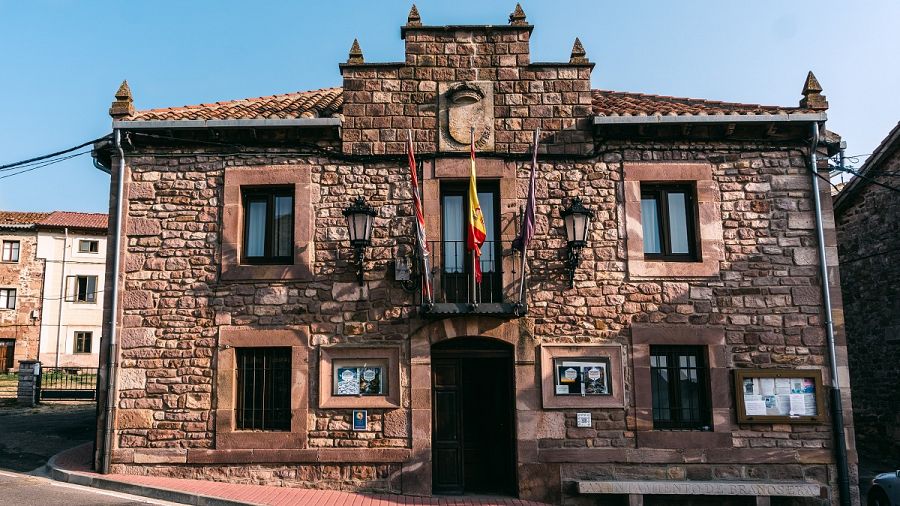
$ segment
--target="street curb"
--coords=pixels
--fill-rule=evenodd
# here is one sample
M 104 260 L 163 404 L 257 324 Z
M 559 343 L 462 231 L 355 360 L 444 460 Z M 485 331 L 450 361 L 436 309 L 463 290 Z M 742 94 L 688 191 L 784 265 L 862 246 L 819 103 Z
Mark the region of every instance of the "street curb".
M 50 458 L 44 466 L 48 477 L 56 481 L 145 497 L 164 501 L 181 503 L 196 506 L 259 506 L 258 503 L 252 503 L 242 502 L 198 494 L 194 494 L 170 489 L 125 483 L 106 478 L 88 475 L 84 473 L 62 469 L 56 465 L 56 458 L 69 449 L 59 453 Z

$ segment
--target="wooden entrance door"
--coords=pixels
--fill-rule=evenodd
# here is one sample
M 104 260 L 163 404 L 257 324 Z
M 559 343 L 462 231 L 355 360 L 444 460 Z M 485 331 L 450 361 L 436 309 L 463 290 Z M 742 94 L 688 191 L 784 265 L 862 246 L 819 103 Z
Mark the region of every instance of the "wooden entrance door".
M 433 407 L 433 492 L 437 494 L 456 494 L 471 493 L 511 495 L 515 493 L 515 446 L 512 348 L 505 343 L 483 339 L 459 338 L 435 345 L 432 349 Z
M 5 373 L 11 370 L 14 370 L 14 362 L 15 340 L 11 339 L 0 339 L 0 372 Z

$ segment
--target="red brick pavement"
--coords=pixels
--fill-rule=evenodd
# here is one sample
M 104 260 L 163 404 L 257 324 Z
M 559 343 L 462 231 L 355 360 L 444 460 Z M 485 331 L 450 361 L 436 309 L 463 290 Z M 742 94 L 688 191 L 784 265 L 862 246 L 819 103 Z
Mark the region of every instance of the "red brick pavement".
M 546 506 L 540 503 L 504 497 L 489 497 L 467 496 L 419 497 L 383 494 L 379 495 L 353 493 L 340 491 L 292 488 L 272 486 L 237 484 L 173 478 L 116 474 L 103 475 L 91 472 L 90 465 L 92 445 L 88 443 L 61 453 L 52 459 L 49 465 L 63 472 L 89 478 L 103 479 L 127 485 L 146 487 L 257 505 L 276 506 L 313 505 L 336 506 L 350 505 L 355 506 L 425 505 L 453 506 L 475 505 Z

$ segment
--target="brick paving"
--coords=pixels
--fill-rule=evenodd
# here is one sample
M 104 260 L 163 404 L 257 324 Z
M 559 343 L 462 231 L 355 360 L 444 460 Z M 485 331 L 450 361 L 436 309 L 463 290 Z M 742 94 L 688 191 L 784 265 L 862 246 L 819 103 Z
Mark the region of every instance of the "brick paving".
M 60 453 L 51 461 L 50 465 L 64 472 L 97 479 L 104 479 L 127 485 L 166 490 L 248 504 L 272 506 L 305 505 L 309 504 L 333 506 L 349 505 L 357 506 L 418 505 L 456 506 L 473 505 L 546 506 L 541 503 L 505 497 L 461 496 L 427 497 L 363 494 L 331 490 L 304 489 L 257 485 L 225 483 L 209 481 L 119 474 L 104 475 L 92 472 L 90 465 L 92 445 L 88 443 Z

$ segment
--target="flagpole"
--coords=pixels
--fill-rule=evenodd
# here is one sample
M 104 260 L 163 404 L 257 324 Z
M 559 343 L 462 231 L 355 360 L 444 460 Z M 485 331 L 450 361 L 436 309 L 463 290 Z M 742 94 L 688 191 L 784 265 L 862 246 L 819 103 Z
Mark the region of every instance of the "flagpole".
M 471 304 L 474 309 L 478 304 L 477 296 L 478 292 L 477 275 L 477 267 L 476 263 L 477 259 L 476 253 L 477 245 L 474 245 L 471 252 L 472 258 L 472 270 L 471 275 L 472 283 Z M 474 126 L 470 128 L 470 147 L 472 156 L 474 156 Z M 471 199 L 469 199 L 469 222 L 474 211 Z M 471 179 L 470 182 L 470 188 L 469 192 L 471 193 Z M 474 222 L 469 226 L 474 227 Z
M 519 304 L 524 306 L 524 298 L 525 282 L 527 271 L 527 259 L 528 241 L 522 240 L 522 252 L 521 256 L 522 272 L 520 279 L 519 300 Z M 531 186 L 534 184 L 534 177 L 536 170 L 538 147 L 540 132 L 539 126 L 534 133 L 532 166 L 529 184 L 529 190 L 528 199 L 533 198 L 532 192 L 537 190 Z M 523 212 L 522 221 L 522 227 L 524 230 L 526 217 Z

